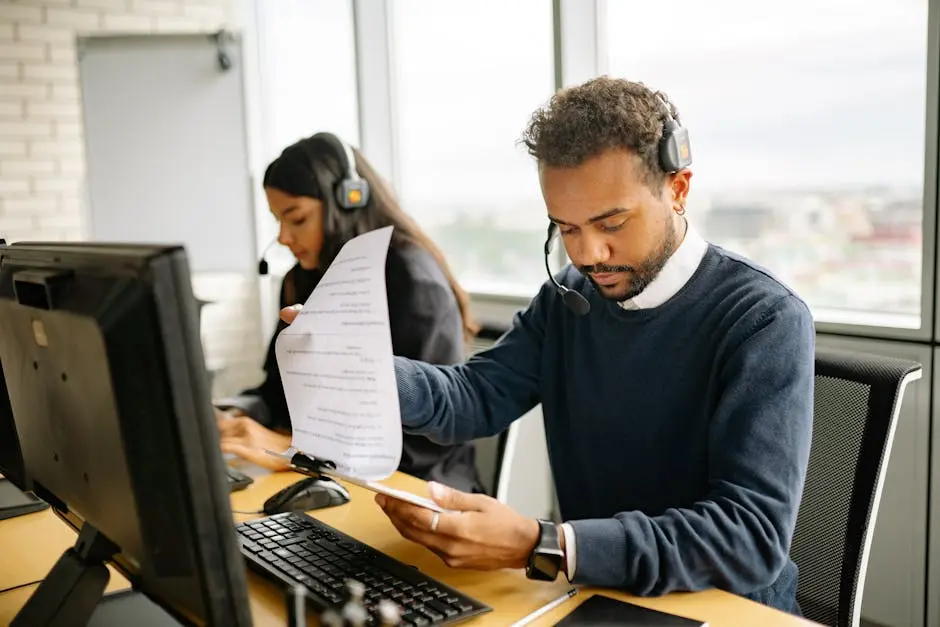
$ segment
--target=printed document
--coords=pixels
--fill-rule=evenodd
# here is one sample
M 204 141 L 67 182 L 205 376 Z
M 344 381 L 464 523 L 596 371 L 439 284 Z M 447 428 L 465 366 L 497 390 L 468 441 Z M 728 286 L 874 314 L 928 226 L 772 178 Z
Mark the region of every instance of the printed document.
M 325 273 L 293 323 L 283 330 L 276 339 L 275 350 L 292 425 L 292 447 L 307 456 L 335 462 L 337 473 L 364 481 L 383 479 L 391 475 L 399 466 L 402 444 L 402 427 L 394 369 L 385 277 L 385 265 L 393 227 L 386 227 L 362 235 L 347 242 Z

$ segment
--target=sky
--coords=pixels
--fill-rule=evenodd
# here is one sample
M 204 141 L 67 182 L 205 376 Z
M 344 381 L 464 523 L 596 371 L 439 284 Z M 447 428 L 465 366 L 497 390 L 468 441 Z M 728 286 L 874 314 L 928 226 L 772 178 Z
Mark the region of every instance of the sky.
M 773 5 L 736 0 L 659 0 L 655 5 L 625 0 L 608 2 L 607 31 L 610 73 L 639 79 L 665 91 L 676 103 L 691 134 L 699 185 L 718 188 L 740 185 L 796 187 L 876 183 L 919 186 L 923 176 L 927 18 L 927 0 L 882 0 L 859 3 L 846 0 L 794 0 Z
M 608 0 L 602 31 L 608 73 L 644 82 L 669 94 L 690 131 L 696 188 L 711 191 L 879 184 L 919 186 L 923 175 L 927 0 L 883 0 L 861 3 L 844 0 L 794 0 L 769 6 L 747 0 L 658 0 L 655 4 L 634 0 Z M 406 205 L 419 213 L 454 205 L 479 206 L 483 213 L 521 204 L 543 210 L 534 165 L 518 141 L 532 112 L 549 98 L 553 89 L 552 20 L 550 0 L 394 0 L 388 3 L 392 52 L 394 117 L 397 121 L 399 191 Z M 281 0 L 264 4 L 266 97 L 271 151 L 325 125 L 357 143 L 355 61 L 350 3 L 331 0 Z

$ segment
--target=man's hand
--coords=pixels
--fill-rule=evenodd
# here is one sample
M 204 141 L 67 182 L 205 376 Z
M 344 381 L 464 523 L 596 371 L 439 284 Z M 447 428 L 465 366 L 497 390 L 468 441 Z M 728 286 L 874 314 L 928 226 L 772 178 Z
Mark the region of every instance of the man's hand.
M 279 452 L 286 450 L 291 444 L 291 435 L 278 433 L 264 427 L 251 418 L 240 414 L 233 414 L 216 410 L 217 425 L 220 433 L 220 448 L 225 453 L 230 453 L 263 467 L 273 470 L 285 470 L 289 468 L 289 461 L 267 454 L 264 449 Z
M 505 568 L 522 568 L 526 566 L 529 556 L 538 542 L 539 526 L 536 520 L 527 518 L 489 496 L 461 492 L 436 483 L 430 483 L 432 499 L 444 508 L 460 512 L 439 514 L 438 527 L 432 533 L 431 528 L 435 512 L 380 494 L 376 495 L 376 501 L 390 519 L 403 537 L 425 546 L 437 554 L 450 567 L 490 570 Z

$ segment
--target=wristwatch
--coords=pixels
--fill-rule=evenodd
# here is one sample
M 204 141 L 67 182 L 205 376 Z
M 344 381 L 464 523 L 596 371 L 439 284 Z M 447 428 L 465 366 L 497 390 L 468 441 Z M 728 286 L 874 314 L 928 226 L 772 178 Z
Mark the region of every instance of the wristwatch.
M 564 556 L 561 546 L 558 527 L 552 521 L 538 520 L 540 530 L 538 543 L 529 557 L 526 569 L 526 576 L 530 579 L 545 581 L 555 581 L 561 568 Z

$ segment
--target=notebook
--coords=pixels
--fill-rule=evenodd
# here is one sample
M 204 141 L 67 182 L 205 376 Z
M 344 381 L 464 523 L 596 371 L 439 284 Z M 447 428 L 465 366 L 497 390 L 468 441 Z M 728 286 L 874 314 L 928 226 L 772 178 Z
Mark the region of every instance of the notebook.
M 601 595 L 594 595 L 575 609 L 558 623 L 556 627 L 608 626 L 631 627 L 708 627 L 707 623 L 654 610 L 621 601 Z

